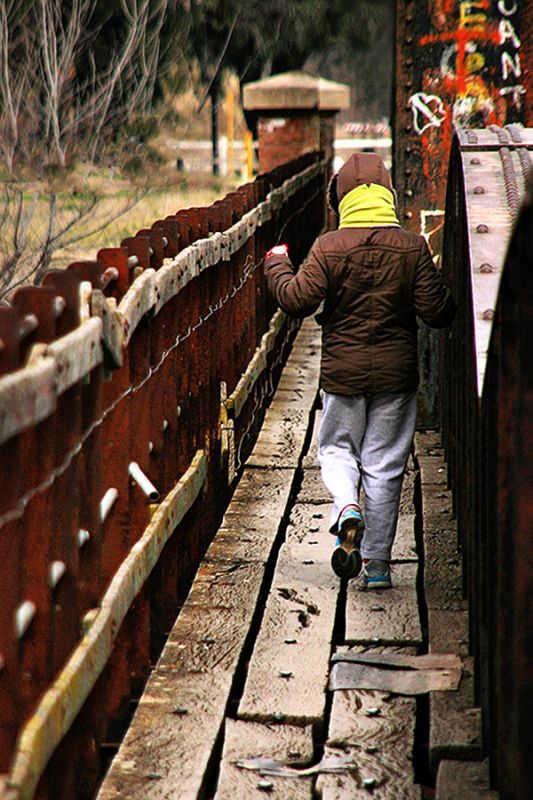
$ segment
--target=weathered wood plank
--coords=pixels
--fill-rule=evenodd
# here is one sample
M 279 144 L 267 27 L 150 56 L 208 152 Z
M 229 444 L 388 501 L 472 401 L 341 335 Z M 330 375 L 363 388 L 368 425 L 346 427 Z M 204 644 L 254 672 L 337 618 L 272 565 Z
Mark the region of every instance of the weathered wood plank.
M 197 800 L 212 751 L 218 738 L 233 677 L 232 673 L 215 671 L 197 673 L 193 672 L 176 674 L 170 659 L 160 665 L 150 680 L 126 737 L 97 796 L 97 800 L 124 800 L 132 798 L 147 800 Z
M 198 571 L 187 599 L 139 705 L 132 725 L 113 763 L 99 795 L 99 800 L 160 800 L 187 800 L 201 796 L 214 750 L 218 743 L 236 675 L 243 658 L 243 651 L 255 613 L 268 561 L 282 520 L 285 516 L 294 476 L 294 469 L 273 469 L 269 461 L 264 468 L 246 468 L 224 520 L 223 526 L 212 543 Z M 272 425 L 277 425 L 284 412 L 277 406 L 286 404 L 290 393 L 286 391 L 273 399 Z M 311 407 L 314 398 L 302 398 L 292 390 L 292 396 Z M 303 413 L 296 417 L 300 420 L 302 445 L 305 437 Z M 306 607 L 303 613 L 312 616 Z
M 291 544 L 305 543 L 320 546 L 321 557 L 324 557 L 324 549 L 331 551 L 335 543 L 335 539 L 328 531 L 329 526 L 330 504 L 313 505 L 297 502 L 292 508 L 286 532 L 286 541 Z
M 220 774 L 215 800 L 236 800 L 254 797 L 258 791 L 258 783 L 262 780 L 259 773 L 237 767 L 235 763 L 241 759 L 250 759 L 258 757 L 269 757 L 289 765 L 305 764 L 311 762 L 313 754 L 312 726 L 302 727 L 282 724 L 268 725 L 249 721 L 226 719 L 225 734 Z M 312 778 L 267 777 L 266 781 L 272 785 L 271 794 L 281 800 L 311 800 L 313 793 Z
M 359 591 L 354 582 L 348 585 L 346 616 L 346 631 L 345 635 L 347 643 L 398 645 L 413 645 L 417 646 L 422 644 L 422 634 L 420 624 L 416 586 L 416 579 L 418 567 L 417 563 L 398 563 L 392 568 L 393 589 L 384 591 Z
M 325 545 L 287 544 L 282 547 L 260 630 L 249 666 L 247 679 L 238 712 L 240 719 L 271 720 L 279 715 L 288 721 L 321 723 L 326 699 L 325 692 L 329 667 L 328 663 L 335 613 L 338 580 L 332 572 L 329 561 L 331 549 Z
M 302 482 L 298 496 L 296 500 L 297 503 L 320 504 L 331 503 L 331 496 L 323 483 L 319 469 L 311 469 L 307 468 L 304 471 Z
M 321 775 L 317 782 L 317 789 L 324 800 L 348 800 L 352 798 L 366 798 L 370 795 L 381 800 L 414 800 L 421 797 L 420 787 L 415 785 L 412 761 L 415 736 L 416 702 L 413 698 L 394 696 L 384 692 L 365 690 L 334 691 L 327 742 L 326 753 L 342 752 L 351 754 L 356 766 L 354 770 L 342 775 Z M 394 648 L 391 652 L 411 655 L 415 652 L 413 648 Z M 376 648 L 376 652 L 388 652 L 382 648 Z M 363 648 L 354 648 L 363 652 Z
M 232 512 L 238 503 L 245 503 L 250 511 L 257 511 L 271 513 L 271 510 L 265 507 L 269 504 L 275 504 L 277 508 L 281 502 L 286 504 L 294 475 L 291 470 L 268 467 L 245 468 L 233 495 L 228 511 Z M 251 508 L 251 501 L 257 501 L 261 501 L 261 508 Z M 256 502 L 256 506 L 260 505 Z
M 418 556 L 415 538 L 415 515 L 404 513 L 399 516 L 397 530 L 392 552 L 392 561 L 418 561 Z
M 452 517 L 451 493 L 446 490 L 447 473 L 442 451 L 431 446 L 439 441 L 426 436 L 423 443 L 424 449 L 434 455 L 419 455 L 422 495 L 424 548 L 425 554 L 424 589 L 428 614 L 429 652 L 448 652 L 463 656 L 465 668 L 458 692 L 430 693 L 430 765 L 435 771 L 441 758 L 481 758 L 481 736 L 480 709 L 475 707 L 471 659 L 467 657 L 468 641 L 468 606 L 462 595 L 462 572 L 460 555 L 457 550 L 457 537 L 456 524 Z
M 489 760 L 470 762 L 446 760 L 440 763 L 437 778 L 435 800 L 456 800 L 460 798 L 464 800 L 498 800 L 499 796 L 498 792 L 490 790 L 489 773 Z

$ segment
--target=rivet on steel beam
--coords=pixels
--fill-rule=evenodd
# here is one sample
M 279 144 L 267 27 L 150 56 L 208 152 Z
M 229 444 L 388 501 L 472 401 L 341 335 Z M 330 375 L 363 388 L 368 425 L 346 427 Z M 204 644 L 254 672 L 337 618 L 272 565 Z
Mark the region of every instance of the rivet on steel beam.
M 410 154 L 413 152 L 413 148 L 411 145 L 407 145 L 405 148 L 405 152 L 406 154 Z
M 151 502 L 157 502 L 160 496 L 158 491 L 155 487 L 144 473 L 137 462 L 131 462 L 128 467 L 128 472 L 131 477 Z
M 178 418 L 180 417 L 182 413 L 182 409 L 180 405 L 177 405 L 176 410 L 176 417 Z
M 16 609 L 14 617 L 14 624 L 15 634 L 18 639 L 23 638 L 36 614 L 37 608 L 34 602 L 29 600 L 26 600 Z
M 413 59 L 409 58 L 404 62 L 406 67 L 412 67 L 414 62 L 413 63 Z
M 484 263 L 480 265 L 479 270 L 480 273 L 487 274 L 491 273 L 495 271 L 495 269 L 491 264 L 487 263 Z
M 106 492 L 100 502 L 100 521 L 102 525 L 104 523 L 119 495 L 118 491 L 115 487 L 110 487 Z
M 411 36 L 407 36 L 405 39 L 405 44 L 411 45 L 413 42 L 413 37 Z
M 90 532 L 86 529 L 79 529 L 77 539 L 78 547 L 81 548 L 90 540 Z
M 493 320 L 494 316 L 494 310 L 492 309 L 486 309 L 482 314 L 482 319 L 486 321 L 490 321 Z
M 489 232 L 489 227 L 485 224 L 480 224 L 476 226 L 476 231 L 481 234 L 485 234 Z
M 413 215 L 412 216 L 412 212 L 409 211 L 404 213 L 404 218 L 407 219 L 411 219 Z
M 54 299 L 54 313 L 57 318 L 61 316 L 66 306 L 66 300 L 61 296 L 56 296 Z
M 162 431 L 165 432 L 166 432 L 169 426 L 169 423 L 167 419 L 164 419 L 162 425 Z
M 67 569 L 65 562 L 58 560 L 51 562 L 49 569 L 49 584 L 52 589 L 56 588 L 62 578 L 65 574 Z
M 411 133 L 413 129 L 412 126 L 413 125 L 406 125 L 405 130 L 406 133 Z
M 404 195 L 407 197 L 412 197 L 413 195 L 413 191 L 410 189 L 406 190 L 405 189 Z
M 480 195 L 485 194 L 485 188 L 482 186 L 476 186 L 473 191 L 474 194 L 476 195 Z
M 411 168 L 407 168 L 404 170 L 404 174 L 407 176 L 410 176 L 412 174 L 412 170 Z
M 132 255 L 128 257 L 128 268 L 131 269 L 139 265 L 139 260 L 137 256 L 136 255 Z
M 476 157 L 474 157 L 470 159 L 470 164 L 473 165 L 480 165 L 481 163 L 481 162 L 480 158 Z
M 154 449 L 154 443 L 151 441 L 149 441 L 148 446 L 148 450 L 150 454 L 153 453 Z

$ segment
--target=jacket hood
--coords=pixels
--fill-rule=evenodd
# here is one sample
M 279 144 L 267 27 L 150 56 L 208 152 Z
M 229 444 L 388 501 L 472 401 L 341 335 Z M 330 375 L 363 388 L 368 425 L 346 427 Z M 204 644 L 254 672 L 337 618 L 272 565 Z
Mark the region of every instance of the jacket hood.
M 393 189 L 389 174 L 380 156 L 374 153 L 353 153 L 339 170 L 336 181 L 336 187 L 337 203 L 339 203 L 346 194 L 355 188 L 361 185 L 374 183 L 389 189 L 392 193 Z

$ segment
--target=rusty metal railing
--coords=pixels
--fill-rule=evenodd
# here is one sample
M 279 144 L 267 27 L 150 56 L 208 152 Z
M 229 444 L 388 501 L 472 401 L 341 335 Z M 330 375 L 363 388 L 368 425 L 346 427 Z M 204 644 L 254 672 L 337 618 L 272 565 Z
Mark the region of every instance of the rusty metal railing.
M 442 426 L 464 566 L 465 590 L 469 600 L 471 649 L 474 655 L 477 701 L 482 707 L 484 747 L 490 756 L 492 782 L 503 797 L 526 798 L 531 794 L 531 763 L 529 749 L 533 728 L 530 700 L 533 692 L 533 621 L 531 556 L 533 552 L 533 493 L 531 401 L 532 373 L 528 350 L 532 343 L 533 189 L 531 176 L 525 204 L 521 206 L 532 161 L 533 129 L 491 127 L 487 130 L 460 130 L 454 140 L 449 173 L 443 259 L 443 268 L 458 301 L 458 316 L 450 334 L 443 335 L 441 367 Z
M 309 154 L 254 180 L 209 207 L 182 210 L 123 241 L 120 248 L 100 250 L 95 261 L 72 263 L 66 270 L 47 272 L 40 287 L 20 287 L 0 310 L 0 456 L 4 478 L 0 507 L 0 796 L 16 800 L 36 796 L 56 800 L 88 797 L 97 784 L 106 752 L 113 751 L 190 585 L 190 581 L 230 498 L 232 480 L 250 451 L 297 325 L 276 310 L 264 289 L 261 265 L 264 252 L 282 237 L 299 261 L 325 222 L 325 189 L 329 164 L 318 154 Z

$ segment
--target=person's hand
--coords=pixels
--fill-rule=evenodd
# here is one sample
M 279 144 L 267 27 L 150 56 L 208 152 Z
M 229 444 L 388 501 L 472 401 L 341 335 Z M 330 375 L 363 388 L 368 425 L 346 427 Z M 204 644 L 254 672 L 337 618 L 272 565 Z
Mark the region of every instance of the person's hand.
M 288 256 L 289 249 L 287 244 L 283 244 L 273 246 L 265 255 L 265 260 L 272 256 Z

